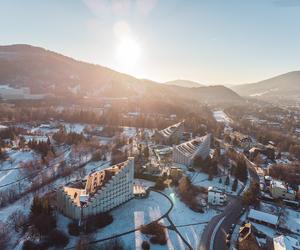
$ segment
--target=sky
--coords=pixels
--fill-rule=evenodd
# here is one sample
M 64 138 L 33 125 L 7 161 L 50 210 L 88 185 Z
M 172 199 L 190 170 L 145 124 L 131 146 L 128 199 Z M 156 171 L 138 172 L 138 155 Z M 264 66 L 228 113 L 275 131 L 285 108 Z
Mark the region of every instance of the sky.
M 0 44 L 29 44 L 46 48 L 80 60 L 97 64 L 141 78 L 145 78 L 161 82 L 178 79 L 186 79 L 209 85 L 218 84 L 240 84 L 254 82 L 294 70 L 300 70 L 300 0 L 41 0 L 0 0 Z

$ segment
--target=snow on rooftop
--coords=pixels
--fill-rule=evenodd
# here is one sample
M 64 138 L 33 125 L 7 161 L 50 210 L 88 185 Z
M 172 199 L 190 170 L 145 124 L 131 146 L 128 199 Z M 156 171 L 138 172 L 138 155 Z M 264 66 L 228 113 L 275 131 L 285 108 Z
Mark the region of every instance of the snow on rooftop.
M 298 240 L 289 236 L 282 235 L 273 239 L 274 249 L 275 250 L 293 250 L 300 249 L 300 245 Z
M 263 222 L 274 225 L 277 225 L 278 221 L 278 216 L 271 214 L 263 212 L 253 209 L 251 209 L 248 215 L 248 218 Z
M 271 185 L 278 188 L 285 189 L 286 189 L 286 187 L 282 181 L 276 180 L 272 180 Z

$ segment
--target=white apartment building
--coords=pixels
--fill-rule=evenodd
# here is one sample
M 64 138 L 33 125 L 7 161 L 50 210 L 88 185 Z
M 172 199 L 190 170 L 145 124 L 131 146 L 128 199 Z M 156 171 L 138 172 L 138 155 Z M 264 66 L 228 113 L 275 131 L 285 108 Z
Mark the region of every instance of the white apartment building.
M 88 216 L 95 215 L 102 212 L 106 212 L 118 206 L 134 197 L 133 189 L 134 171 L 134 157 L 129 157 L 127 161 L 97 172 L 93 173 L 88 176 L 86 181 L 77 183 L 72 183 L 71 185 L 63 187 L 57 191 L 57 204 L 58 210 L 62 212 L 65 215 L 73 219 L 79 220 L 87 218 Z
M 223 204 L 227 201 L 227 197 L 225 193 L 221 190 L 213 187 L 209 187 L 208 190 L 208 203 L 212 205 L 225 205 Z
M 198 137 L 194 139 L 173 147 L 173 151 L 172 158 L 175 163 L 182 164 L 187 166 L 191 166 L 193 163 L 194 158 L 201 155 L 202 159 L 206 159 L 208 156 L 210 152 L 211 135 L 209 134 L 207 135 L 202 137 Z
M 155 131 L 155 135 L 154 135 L 156 142 L 161 143 L 159 144 L 164 144 L 168 145 L 173 144 L 178 144 L 181 139 L 182 139 L 184 127 L 184 121 L 183 121 L 176 124 L 170 126 L 164 129 L 159 131 Z

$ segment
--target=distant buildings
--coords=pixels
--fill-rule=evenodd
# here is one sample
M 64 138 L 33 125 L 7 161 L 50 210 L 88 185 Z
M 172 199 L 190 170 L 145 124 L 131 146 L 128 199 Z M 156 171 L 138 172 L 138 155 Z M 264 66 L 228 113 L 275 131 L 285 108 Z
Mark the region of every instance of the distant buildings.
M 0 99 L 12 100 L 25 99 L 36 99 L 36 100 L 45 98 L 44 97 L 44 95 L 30 94 L 30 88 L 26 87 L 16 88 L 11 87 L 7 85 L 0 85 Z
M 270 191 L 272 195 L 273 198 L 277 199 L 281 198 L 279 199 L 295 200 L 296 196 L 296 192 L 288 186 L 288 185 L 281 181 L 273 179 L 270 184 Z
M 226 194 L 221 190 L 213 187 L 209 187 L 208 190 L 208 203 L 214 205 L 224 205 L 225 201 L 226 203 L 227 198 Z
M 134 169 L 134 158 L 130 157 L 127 161 L 108 168 L 107 169 L 90 174 L 85 182 L 73 183 L 71 185 L 63 187 L 57 191 L 57 206 L 60 211 L 67 216 L 77 220 L 80 220 L 99 213 L 108 211 L 134 197 L 133 189 Z
M 167 145 L 178 144 L 182 138 L 183 134 L 184 126 L 184 121 L 178 123 L 168 127 L 164 129 L 159 131 L 155 131 L 154 137 L 156 142 L 162 144 Z
M 191 166 L 195 157 L 197 156 L 201 156 L 204 161 L 208 156 L 210 152 L 211 135 L 209 134 L 207 135 L 202 137 L 198 137 L 194 139 L 189 141 L 173 147 L 173 151 L 172 158 L 175 163 L 182 164 L 187 166 Z

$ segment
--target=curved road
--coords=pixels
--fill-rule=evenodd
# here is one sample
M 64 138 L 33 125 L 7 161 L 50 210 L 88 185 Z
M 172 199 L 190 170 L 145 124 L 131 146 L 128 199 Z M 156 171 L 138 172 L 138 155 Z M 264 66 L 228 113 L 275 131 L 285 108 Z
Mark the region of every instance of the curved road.
M 199 250 L 219 250 L 227 249 L 226 242 L 226 236 L 232 224 L 236 224 L 241 216 L 242 206 L 242 197 L 239 196 L 243 191 L 242 189 L 236 197 L 232 197 L 229 203 L 221 214 L 216 216 L 209 222 L 204 231 L 201 238 Z M 255 169 L 255 164 L 250 161 L 245 157 L 246 162 L 251 182 L 255 181 L 259 181 L 259 177 Z
M 98 240 L 90 241 L 89 244 L 90 245 L 96 244 L 102 242 L 122 236 L 132 233 L 133 233 L 136 231 L 140 230 L 140 227 L 138 227 L 133 229 L 119 234 L 113 235 L 109 237 L 103 238 Z M 157 219 L 152 222 L 156 222 L 161 220 L 161 219 L 166 217 L 169 221 L 171 225 L 173 225 L 172 224 L 171 220 L 168 219 L 168 215 L 172 209 L 173 209 L 174 205 L 170 198 L 165 194 L 164 193 L 153 189 L 154 188 L 149 188 L 150 191 L 156 192 L 162 195 L 166 198 L 167 198 L 170 204 L 170 207 L 166 213 L 162 215 Z M 75 246 L 71 247 L 65 249 L 68 250 L 74 249 L 77 247 Z M 181 234 L 180 236 L 182 237 Z

